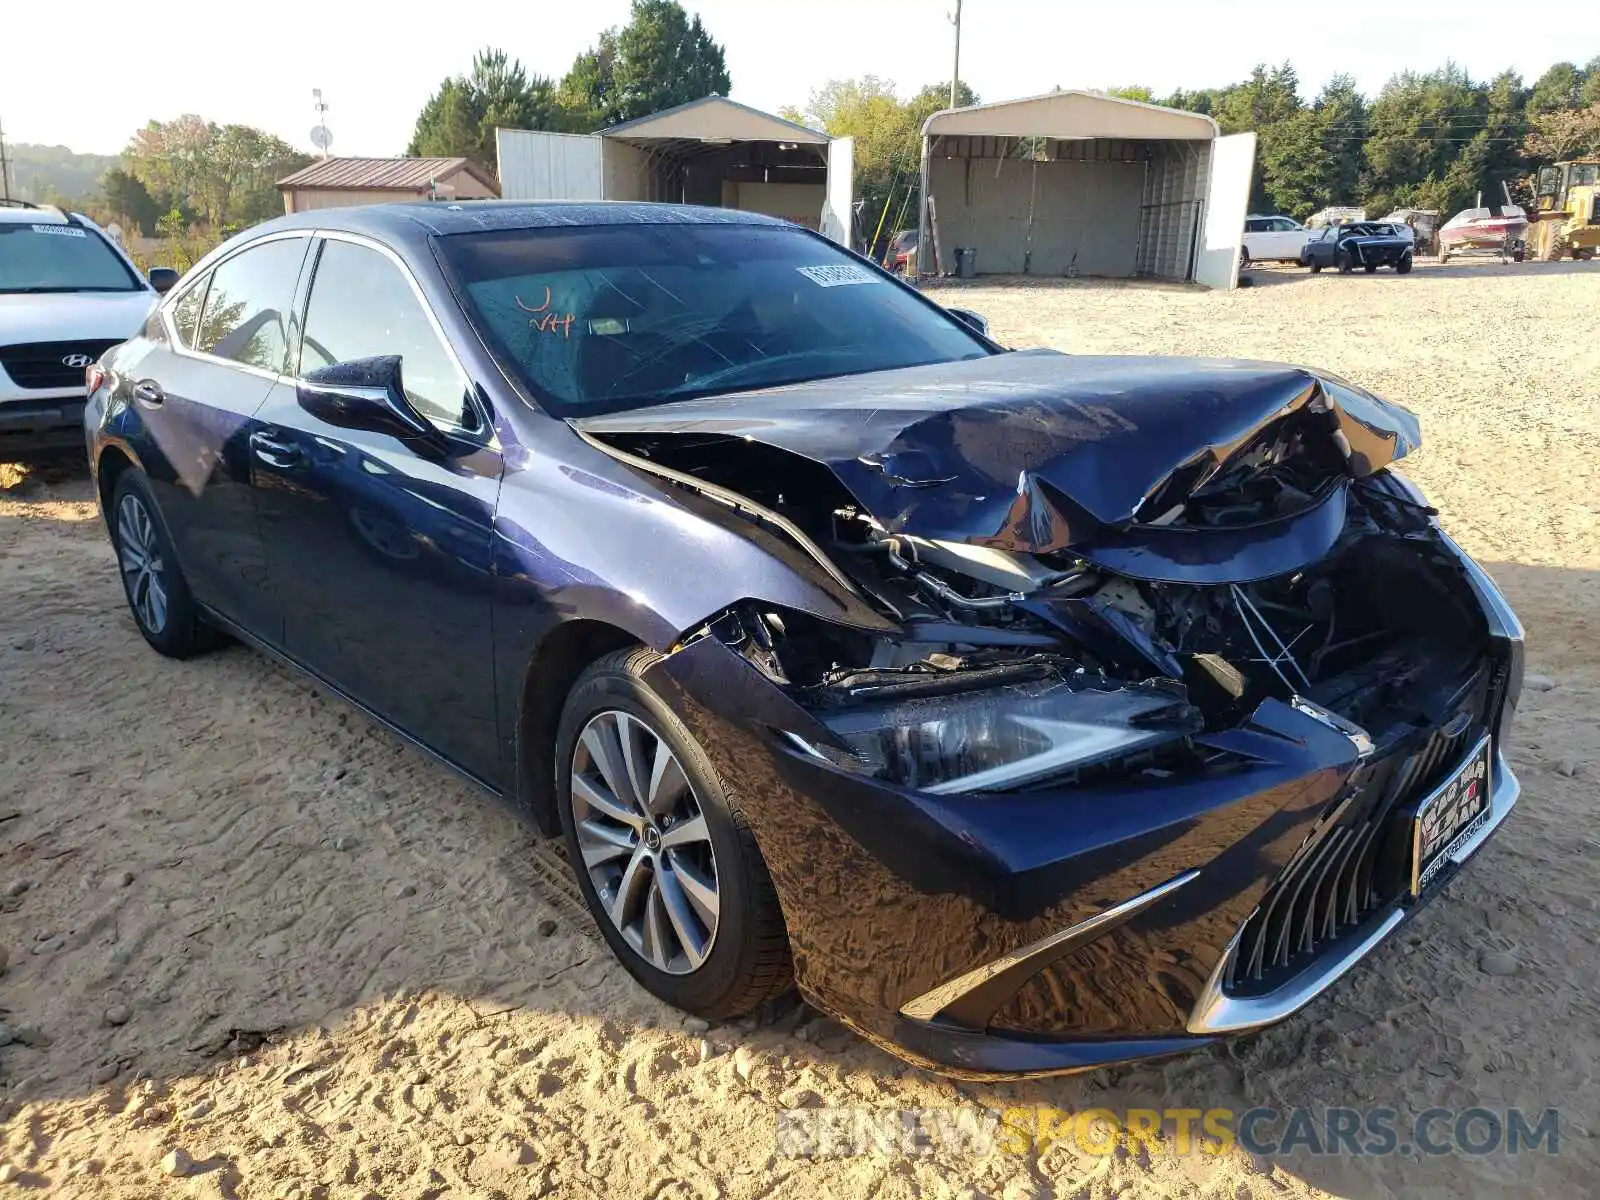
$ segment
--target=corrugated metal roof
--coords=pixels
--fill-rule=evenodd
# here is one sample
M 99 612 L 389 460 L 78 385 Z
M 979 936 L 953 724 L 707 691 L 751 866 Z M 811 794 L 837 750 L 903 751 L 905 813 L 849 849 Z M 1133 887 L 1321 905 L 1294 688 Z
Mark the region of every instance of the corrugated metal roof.
M 926 118 L 922 136 L 955 135 L 1007 137 L 1098 138 L 1121 138 L 1133 140 L 1214 140 L 1218 135 L 1218 124 L 1209 116 L 1081 90 L 1066 90 L 1020 99 L 942 110 Z
M 393 158 L 360 158 L 346 157 L 320 160 L 278 181 L 277 188 L 358 189 L 427 190 L 431 183 L 441 183 L 464 170 L 489 187 L 495 187 L 492 177 L 464 157 L 432 158 L 413 157 Z
M 600 130 L 600 136 L 630 139 L 665 138 L 759 140 L 825 145 L 830 140 L 828 135 L 729 99 L 712 95 Z

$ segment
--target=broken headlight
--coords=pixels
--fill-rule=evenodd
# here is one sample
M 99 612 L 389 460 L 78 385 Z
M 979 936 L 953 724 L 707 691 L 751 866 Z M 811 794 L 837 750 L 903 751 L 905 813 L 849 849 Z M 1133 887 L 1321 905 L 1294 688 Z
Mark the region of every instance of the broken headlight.
M 790 735 L 805 750 L 838 766 L 905 787 L 942 794 L 1009 789 L 1186 736 L 1200 727 L 1193 710 L 1179 697 L 1149 686 L 1106 691 L 1077 689 L 1059 681 L 1044 681 L 972 693 L 943 695 L 842 710 L 823 715 L 824 722 L 850 752 L 810 744 Z

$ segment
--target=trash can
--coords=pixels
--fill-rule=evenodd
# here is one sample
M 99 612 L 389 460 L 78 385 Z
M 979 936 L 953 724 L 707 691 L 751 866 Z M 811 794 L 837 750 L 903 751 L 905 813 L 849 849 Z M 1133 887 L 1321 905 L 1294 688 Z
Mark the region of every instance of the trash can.
M 976 276 L 976 249 L 969 247 L 956 247 L 955 252 L 957 277 L 963 279 L 970 279 Z

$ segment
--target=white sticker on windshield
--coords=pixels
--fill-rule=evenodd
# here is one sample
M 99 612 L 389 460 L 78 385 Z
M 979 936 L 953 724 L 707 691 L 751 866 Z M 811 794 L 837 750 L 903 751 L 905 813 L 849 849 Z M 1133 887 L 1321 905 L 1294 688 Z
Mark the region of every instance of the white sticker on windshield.
M 41 224 L 33 224 L 31 227 L 34 232 L 39 233 L 80 238 L 84 238 L 88 235 L 83 229 L 65 225 Z
M 827 287 L 878 283 L 878 278 L 865 268 L 854 264 L 841 264 L 798 267 L 797 271 L 820 286 Z

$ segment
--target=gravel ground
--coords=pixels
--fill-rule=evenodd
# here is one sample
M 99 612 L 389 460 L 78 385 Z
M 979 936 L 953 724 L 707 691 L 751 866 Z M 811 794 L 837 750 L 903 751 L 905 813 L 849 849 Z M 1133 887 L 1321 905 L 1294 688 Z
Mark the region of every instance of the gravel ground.
M 1001 1087 L 957 1085 L 911 1070 L 794 1004 L 745 1025 L 706 1029 L 648 998 L 611 959 L 573 903 L 558 861 L 508 812 L 288 672 L 239 647 L 187 665 L 159 660 L 135 633 L 81 472 L 0 466 L 0 1050 L 0 1185 L 90 1197 L 805 1197 L 1175 1197 L 1591 1195 L 1600 1125 L 1595 776 L 1600 771 L 1597 476 L 1600 472 L 1600 264 L 1463 264 L 1367 278 L 1254 270 L 1255 286 L 1225 297 L 1176 288 L 1061 283 L 950 288 L 940 298 L 985 311 L 1004 341 L 1084 352 L 1212 354 L 1297 361 L 1332 369 L 1416 409 L 1427 443 L 1409 466 L 1462 542 L 1492 569 L 1527 623 L 1533 674 L 1510 751 L 1526 788 L 1517 816 L 1445 896 L 1307 1013 L 1257 1037 L 1153 1067 Z M 775 1155 L 775 1109 L 815 1105 L 1128 1107 L 1387 1106 L 1406 1119 L 1430 1107 L 1560 1109 L 1558 1154 L 1174 1155 L 1083 1155 L 1068 1143 L 1026 1156 L 938 1147 L 925 1154 L 808 1161 Z

